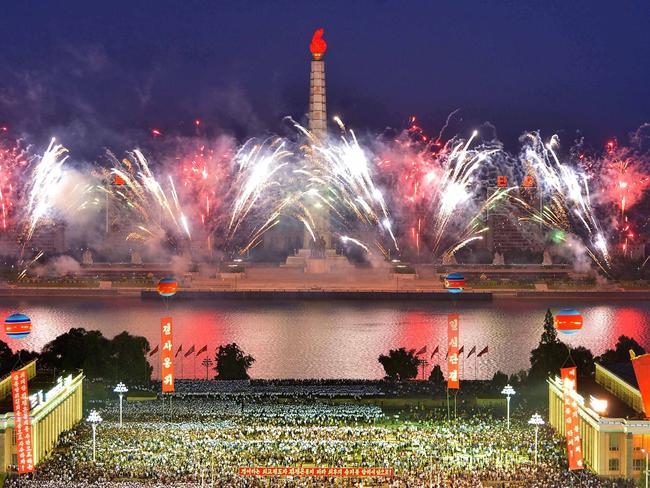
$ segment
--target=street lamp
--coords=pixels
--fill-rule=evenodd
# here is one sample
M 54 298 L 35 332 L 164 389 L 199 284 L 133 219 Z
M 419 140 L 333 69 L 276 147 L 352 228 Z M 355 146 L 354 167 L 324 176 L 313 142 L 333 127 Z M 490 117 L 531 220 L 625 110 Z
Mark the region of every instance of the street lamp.
M 501 394 L 506 395 L 507 401 L 507 428 L 509 431 L 510 427 L 510 400 L 511 396 L 515 394 L 515 390 L 513 388 L 510 384 L 507 384 L 503 389 L 501 393 Z
M 209 371 L 209 367 L 213 364 L 213 361 L 209 358 L 206 357 L 202 362 L 201 364 L 206 368 L 206 380 L 208 380 Z
M 535 464 L 539 463 L 538 462 L 538 432 L 539 426 L 544 425 L 544 421 L 541 416 L 537 412 L 529 419 L 528 423 L 535 426 Z
M 645 469 L 645 487 L 648 488 L 648 467 L 649 453 L 645 450 L 647 449 L 642 448 L 641 450 L 645 455 L 646 462 Z
M 93 436 L 93 463 L 96 459 L 96 428 L 98 424 L 102 422 L 102 418 L 96 410 L 91 410 L 87 419 L 87 421 L 91 423 L 92 430 Z
M 123 413 L 122 405 L 123 395 L 128 392 L 128 389 L 123 382 L 119 382 L 113 391 L 119 395 L 119 415 L 120 423 L 119 421 L 120 428 L 122 427 L 123 423 L 123 416 L 122 411 Z

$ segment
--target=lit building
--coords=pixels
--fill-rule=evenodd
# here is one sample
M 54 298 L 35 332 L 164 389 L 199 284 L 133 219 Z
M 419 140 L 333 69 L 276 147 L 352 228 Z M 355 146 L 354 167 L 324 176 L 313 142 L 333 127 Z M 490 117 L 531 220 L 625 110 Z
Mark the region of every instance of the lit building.
M 82 372 L 54 379 L 51 373 L 44 374 L 36 371 L 36 359 L 21 368 L 27 371 L 29 393 L 32 440 L 34 463 L 38 464 L 55 446 L 59 436 L 62 432 L 70 429 L 82 419 L 82 384 L 84 376 Z M 0 380 L 0 459 L 1 465 L 0 472 L 10 472 L 17 465 L 13 412 L 11 376 Z
M 645 464 L 645 455 L 643 450 L 650 450 L 650 420 L 645 420 L 641 397 L 631 363 L 622 363 L 606 368 L 596 363 L 595 380 L 579 378 L 577 382 L 578 392 L 577 400 L 579 413 L 579 425 L 585 465 L 597 474 L 604 477 L 639 477 Z M 548 378 L 549 396 L 549 424 L 560 434 L 565 435 L 562 385 L 559 377 Z

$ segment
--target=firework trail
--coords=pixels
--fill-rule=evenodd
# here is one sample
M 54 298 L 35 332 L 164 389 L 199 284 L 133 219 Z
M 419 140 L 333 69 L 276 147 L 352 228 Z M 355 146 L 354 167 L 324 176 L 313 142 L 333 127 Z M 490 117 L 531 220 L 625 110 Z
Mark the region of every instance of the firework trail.
M 647 213 L 637 213 L 629 218 L 629 211 L 643 201 L 650 186 L 650 159 L 640 146 L 640 129 L 632 138 L 632 144 L 628 146 L 619 146 L 616 140 L 608 141 L 603 152 L 594 156 L 589 156 L 581 153 L 579 157 L 592 179 L 596 183 L 593 198 L 609 219 L 609 224 L 615 234 L 619 236 L 618 243 L 623 254 L 627 253 L 629 244 L 635 237 L 635 226 L 647 224 Z
M 153 238 L 162 238 L 169 227 L 191 239 L 189 223 L 177 194 L 174 179 L 170 174 L 167 178 L 166 189 L 153 172 L 148 161 L 138 149 L 127 153 L 125 158 L 120 161 L 112 153 L 108 153 L 109 160 L 112 164 L 112 168 L 105 172 L 104 179 L 106 185 L 101 185 L 96 189 L 107 194 L 108 198 L 122 211 L 116 213 L 116 218 L 122 220 L 116 225 L 125 225 L 131 230 L 125 239 L 147 241 Z
M 376 230 L 380 239 L 386 236 L 395 250 L 400 250 L 394 233 L 390 213 L 382 192 L 375 183 L 375 166 L 373 162 L 376 158 L 361 147 L 353 131 L 347 131 L 337 139 L 319 140 L 315 138 L 303 127 L 296 124 L 297 129 L 307 136 L 310 143 L 303 159 L 303 167 L 299 172 L 307 178 L 304 197 L 310 197 L 329 209 L 341 228 L 347 231 Z M 342 122 L 340 126 L 344 129 Z
M 250 233 L 250 239 L 243 249 L 248 249 L 256 244 L 264 232 L 276 225 L 282 210 L 290 202 L 290 197 L 271 190 L 282 187 L 282 170 L 286 168 L 293 153 L 287 149 L 287 141 L 280 138 L 275 138 L 259 142 L 255 140 L 250 140 L 242 146 L 234 157 L 237 173 L 234 183 L 236 190 L 231 210 L 228 228 L 228 235 L 230 240 L 234 239 L 244 222 L 250 217 L 252 212 L 257 216 L 261 212 L 263 223 Z M 259 203 L 264 196 L 264 202 Z
M 220 138 L 214 143 L 205 140 L 191 141 L 182 141 L 181 153 L 173 164 L 180 168 L 180 175 L 179 196 L 191 220 L 193 228 L 202 229 L 202 233 L 206 240 L 206 249 L 213 249 L 213 236 L 216 236 L 220 245 L 224 245 L 227 225 L 228 200 L 232 191 L 233 162 L 234 157 L 231 138 Z
M 522 162 L 527 163 L 536 174 L 536 178 L 547 202 L 541 210 L 534 209 L 518 198 L 511 197 L 529 212 L 532 220 L 540 223 L 550 229 L 558 229 L 576 234 L 582 241 L 590 257 L 606 273 L 610 266 L 610 257 L 605 235 L 592 207 L 588 176 L 581 169 L 561 162 L 556 152 L 559 142 L 557 136 L 553 136 L 549 142 L 545 144 L 538 133 L 527 133 L 524 137 L 524 145 L 521 155 Z
M 20 147 L 16 142 L 9 144 L 0 144 L 0 231 L 6 231 L 13 226 L 12 218 L 18 214 L 20 193 L 24 184 L 27 179 L 24 174 L 29 165 L 29 157 L 26 151 Z
M 486 200 L 479 197 L 482 185 L 479 178 L 482 169 L 493 165 L 496 157 L 501 151 L 501 147 L 497 142 L 472 146 L 478 134 L 474 132 L 468 140 L 455 138 L 443 143 L 437 138 L 432 140 L 416 125 L 413 117 L 409 128 L 393 140 L 383 144 L 379 151 L 380 156 L 378 165 L 382 173 L 381 181 L 390 189 L 391 203 L 395 213 L 399 215 L 402 231 L 407 230 L 405 236 L 409 237 L 419 256 L 421 246 L 425 244 L 434 256 L 449 256 L 470 243 L 482 239 L 482 234 L 488 230 L 481 218 L 485 210 L 494 206 L 505 197 L 506 191 L 497 191 Z
M 55 140 L 53 137 L 47 149 L 38 162 L 32 172 L 28 190 L 27 211 L 27 227 L 26 236 L 27 240 L 31 239 L 35 229 L 41 219 L 45 217 L 54 206 L 54 202 L 58 194 L 64 176 L 63 165 L 68 158 L 67 149 L 59 144 L 55 144 Z

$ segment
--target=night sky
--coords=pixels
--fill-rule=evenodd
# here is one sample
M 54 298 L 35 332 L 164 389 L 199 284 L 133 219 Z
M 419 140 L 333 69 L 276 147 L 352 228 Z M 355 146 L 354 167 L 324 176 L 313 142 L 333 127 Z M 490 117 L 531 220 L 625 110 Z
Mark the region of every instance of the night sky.
M 539 128 L 549 136 L 555 131 L 568 143 L 580 132 L 596 147 L 612 136 L 622 137 L 650 119 L 650 1 L 483 1 L 465 2 L 373 1 L 154 1 L 50 1 L 4 2 L 0 12 L 0 124 L 7 124 L 14 135 L 27 137 L 36 144 L 54 134 L 74 150 L 97 152 L 107 145 L 119 150 L 149 138 L 149 129 L 159 127 L 167 134 L 192 134 L 194 119 L 199 118 L 209 133 L 227 132 L 239 138 L 286 131 L 285 114 L 304 121 L 308 98 L 309 42 L 313 29 L 324 26 L 328 49 L 326 57 L 329 109 L 360 132 L 380 133 L 386 127 L 403 127 L 413 113 L 428 132 L 438 132 L 449 112 L 461 108 L 450 129 L 465 135 L 485 122 L 495 125 L 497 134 L 513 150 L 522 131 Z

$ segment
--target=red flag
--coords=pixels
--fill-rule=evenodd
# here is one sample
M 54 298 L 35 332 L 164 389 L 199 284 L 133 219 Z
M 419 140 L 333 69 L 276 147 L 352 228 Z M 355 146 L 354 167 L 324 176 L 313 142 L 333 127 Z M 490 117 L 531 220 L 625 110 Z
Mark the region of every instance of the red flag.
M 176 357 L 182 352 L 182 348 L 183 348 L 182 344 L 181 344 L 178 349 L 174 357 Z
M 426 353 L 427 349 L 427 346 L 426 345 L 422 347 L 416 354 L 416 355 L 420 355 L 421 354 Z
M 563 400 L 564 404 L 563 409 L 564 413 L 565 433 L 567 444 L 568 462 L 570 470 L 576 470 L 583 469 L 583 455 L 579 425 L 578 405 L 576 399 L 577 380 L 576 367 L 560 368 L 562 382 Z
M 459 336 L 459 314 L 448 314 L 448 332 L 447 336 L 448 346 L 448 357 L 447 361 L 448 379 L 448 389 L 459 389 L 459 352 L 458 348 Z
M 195 350 L 195 346 L 193 344 L 190 349 L 185 353 L 184 357 L 187 357 L 191 355 Z
M 207 345 L 206 345 L 202 347 L 196 354 L 197 357 L 204 352 L 207 352 Z
M 157 345 L 149 354 L 150 357 L 156 354 L 159 350 L 159 346 Z
M 431 355 L 431 359 L 433 359 L 434 355 L 438 353 L 439 349 L 439 346 L 436 346 L 436 347 L 432 353 Z
M 632 349 L 630 351 L 631 360 L 641 395 L 646 418 L 650 417 L 650 354 L 644 354 L 637 357 Z
M 169 393 L 174 392 L 174 379 L 173 350 L 173 342 L 172 317 L 165 317 L 161 319 L 161 342 L 162 346 L 161 359 L 161 369 L 162 391 L 164 393 Z
M 472 354 L 474 354 L 476 351 L 476 346 L 473 346 L 471 350 L 469 352 L 467 356 L 468 359 Z

